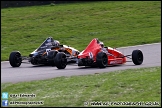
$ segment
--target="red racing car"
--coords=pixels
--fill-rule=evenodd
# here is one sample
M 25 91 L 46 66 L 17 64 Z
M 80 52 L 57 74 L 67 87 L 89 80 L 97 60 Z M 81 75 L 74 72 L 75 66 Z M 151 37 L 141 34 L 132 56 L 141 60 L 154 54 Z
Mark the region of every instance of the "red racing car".
M 103 68 L 108 67 L 106 66 L 110 65 L 125 64 L 127 61 L 126 57 L 127 58 L 133 59 L 132 60 L 135 65 L 141 65 L 143 61 L 143 54 L 141 50 L 137 49 L 138 50 L 133 50 L 132 54 L 130 55 L 126 55 L 122 54 L 119 50 L 118 52 L 117 50 L 110 47 L 104 47 L 102 42 L 100 41 L 96 38 L 94 38 L 89 44 L 86 48 L 85 50 L 84 50 L 77 56 L 78 60 L 78 66 L 89 66 Z M 132 58 L 128 57 L 131 56 L 132 56 Z
M 128 55 L 125 55 L 123 54 L 119 51 L 110 47 L 104 47 L 101 41 L 100 41 L 96 38 L 94 38 L 85 49 L 81 52 L 80 53 L 77 57 L 78 61 L 77 59 L 78 66 L 87 66 L 103 68 L 107 67 L 109 65 L 114 65 L 125 64 L 127 62 L 127 58 L 132 59 L 133 63 L 136 65 L 141 65 L 143 61 L 143 55 L 142 51 L 138 49 L 134 50 L 133 50 L 132 54 Z M 56 62 L 60 65 L 59 69 L 64 69 L 66 66 L 66 57 L 64 53 L 64 56 L 60 56 L 59 61 L 60 62 Z M 132 58 L 128 57 L 131 56 L 132 56 Z

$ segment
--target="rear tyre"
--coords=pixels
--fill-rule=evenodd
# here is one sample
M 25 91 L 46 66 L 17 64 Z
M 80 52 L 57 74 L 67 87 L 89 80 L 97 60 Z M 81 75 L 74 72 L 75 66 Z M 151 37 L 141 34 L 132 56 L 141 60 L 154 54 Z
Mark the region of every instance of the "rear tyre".
M 141 65 L 143 62 L 143 54 L 141 50 L 134 50 L 132 53 L 132 60 L 135 65 Z
M 106 53 L 102 52 L 99 52 L 97 55 L 96 62 L 99 68 L 105 68 L 108 64 L 108 59 Z
M 78 59 L 78 66 L 83 66 L 83 63 L 81 59 Z
M 55 64 L 58 69 L 65 69 L 65 68 L 67 64 L 67 60 L 66 56 L 64 52 L 58 52 L 56 55 L 55 60 Z
M 21 65 L 22 61 L 21 55 L 19 51 L 14 51 L 10 53 L 9 60 L 11 66 L 14 67 L 19 67 Z
M 57 51 L 51 50 L 52 51 L 48 52 L 48 57 L 47 55 L 48 62 L 50 66 L 55 66 L 55 64 L 54 59 L 57 53 Z

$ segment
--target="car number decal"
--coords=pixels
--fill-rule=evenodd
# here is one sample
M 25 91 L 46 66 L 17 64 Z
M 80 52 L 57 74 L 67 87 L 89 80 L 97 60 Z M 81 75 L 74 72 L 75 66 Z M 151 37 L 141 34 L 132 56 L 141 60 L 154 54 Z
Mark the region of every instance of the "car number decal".
M 90 52 L 89 53 L 90 58 L 93 58 L 93 54 L 94 53 Z

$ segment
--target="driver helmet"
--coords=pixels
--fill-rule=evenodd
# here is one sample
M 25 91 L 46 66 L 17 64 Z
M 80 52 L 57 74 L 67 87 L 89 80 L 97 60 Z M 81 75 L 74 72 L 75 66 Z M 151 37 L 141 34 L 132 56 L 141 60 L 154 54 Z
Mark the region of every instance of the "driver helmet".
M 53 41 L 55 42 L 55 46 L 59 46 L 60 44 L 61 43 L 57 40 Z
M 60 44 L 61 43 L 57 40 L 54 40 L 52 43 L 53 46 L 59 46 Z
M 103 49 L 104 46 L 104 43 L 102 42 L 99 43 Z

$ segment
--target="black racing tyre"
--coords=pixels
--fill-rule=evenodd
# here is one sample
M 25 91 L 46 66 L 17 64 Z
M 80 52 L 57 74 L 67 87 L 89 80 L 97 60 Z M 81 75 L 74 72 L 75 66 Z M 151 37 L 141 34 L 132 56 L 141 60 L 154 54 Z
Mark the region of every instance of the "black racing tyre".
M 67 64 L 67 60 L 66 55 L 64 52 L 58 52 L 55 57 L 55 64 L 58 69 L 64 69 L 65 68 Z
M 132 60 L 135 65 L 141 65 L 143 62 L 143 54 L 141 50 L 133 50 L 132 55 Z
M 78 66 L 83 66 L 83 63 L 81 59 L 78 59 Z
M 97 54 L 96 61 L 96 62 L 99 68 L 105 68 L 108 64 L 108 59 L 106 53 L 102 52 L 100 52 Z
M 14 51 L 10 53 L 9 60 L 11 66 L 14 67 L 19 67 L 21 65 L 22 61 L 21 55 L 19 51 Z
M 53 50 L 52 50 L 49 52 L 48 53 L 47 57 L 49 65 L 51 66 L 55 66 L 55 64 L 54 59 L 57 53 L 57 51 Z

